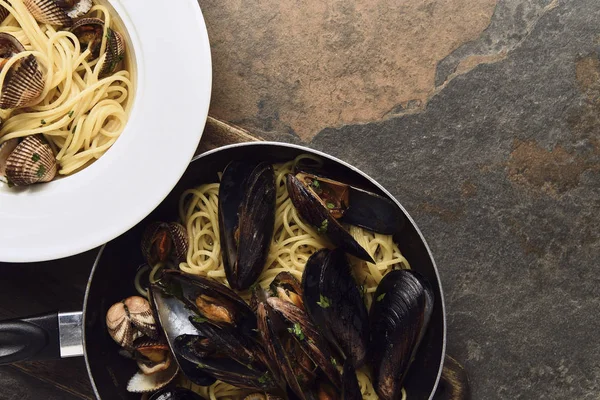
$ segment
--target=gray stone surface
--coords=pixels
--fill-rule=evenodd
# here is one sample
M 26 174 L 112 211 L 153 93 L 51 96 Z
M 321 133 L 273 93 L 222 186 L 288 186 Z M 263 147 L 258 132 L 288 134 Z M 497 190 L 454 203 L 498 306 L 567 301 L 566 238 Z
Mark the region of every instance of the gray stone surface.
M 430 244 L 443 280 L 448 310 L 448 351 L 462 361 L 470 374 L 474 399 L 600 399 L 600 349 L 598 345 L 600 282 L 597 263 L 600 258 L 600 189 L 599 82 L 598 41 L 600 33 L 600 1 L 573 0 L 561 2 L 540 17 L 532 31 L 499 62 L 480 66 L 454 79 L 430 101 L 423 112 L 377 123 L 322 130 L 310 144 L 357 165 L 392 191 L 414 217 Z

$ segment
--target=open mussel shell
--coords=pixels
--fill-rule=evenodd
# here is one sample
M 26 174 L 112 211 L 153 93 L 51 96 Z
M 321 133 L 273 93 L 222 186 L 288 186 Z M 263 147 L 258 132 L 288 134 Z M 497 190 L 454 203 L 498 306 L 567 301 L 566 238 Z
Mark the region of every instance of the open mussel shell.
M 374 263 L 374 261 L 369 254 L 351 235 L 330 212 L 328 207 L 317 194 L 308 187 L 294 175 L 288 173 L 287 178 L 287 187 L 290 198 L 296 209 L 302 218 L 311 225 L 318 228 L 319 233 L 324 235 L 335 245 L 343 250 L 347 253 L 369 262 Z
M 231 287 L 237 290 L 243 290 L 249 288 L 259 277 L 265 265 L 274 229 L 276 192 L 275 188 L 273 167 L 269 164 L 263 163 L 258 164 L 233 161 L 224 170 L 219 189 L 219 213 L 220 237 L 223 250 L 223 261 L 228 281 Z
M 28 55 L 13 64 L 5 77 L 2 87 L 0 98 L 0 109 L 11 109 L 30 106 L 36 103 L 44 89 L 44 80 L 43 75 L 38 66 L 36 58 L 32 55 Z M 23 45 L 13 36 L 7 33 L 0 33 L 0 67 L 3 67 L 9 59 L 24 51 Z
M 169 384 L 175 377 L 179 371 L 176 363 L 171 363 L 167 369 L 151 374 L 146 374 L 139 370 L 129 381 L 127 387 L 127 391 L 135 393 L 146 393 L 155 391 L 163 388 Z
M 328 178 L 316 173 L 298 172 L 295 176 L 310 190 L 319 198 L 333 216 L 341 222 L 361 227 L 377 233 L 392 235 L 403 229 L 405 217 L 399 208 L 390 200 L 377 194 Z
M 343 251 L 339 249 L 332 250 L 322 249 L 312 255 L 306 263 L 302 281 L 305 307 L 311 318 L 335 349 L 341 351 L 347 361 L 357 368 L 361 366 L 365 361 L 369 339 L 369 316 L 360 291 L 352 275 L 350 265 Z
M 71 26 L 74 18 L 78 18 L 86 14 L 92 8 L 92 0 L 23 0 L 24 5 L 38 22 L 61 26 Z
M 178 262 L 183 262 L 186 260 L 189 247 L 189 241 L 185 227 L 178 223 L 174 222 L 167 223 L 163 222 L 154 222 L 147 226 L 142 237 L 141 246 L 142 253 L 149 265 L 153 266 L 160 262 L 165 262 L 172 256 Z
M 102 41 L 104 34 L 104 21 L 98 18 L 83 18 L 76 21 L 71 28 L 71 32 L 77 37 L 81 45 L 81 51 L 90 50 L 89 59 L 94 59 L 99 57 L 101 48 Z
M 204 400 L 204 398 L 198 394 L 188 389 L 182 388 L 165 388 L 153 394 L 148 400 Z
M 106 53 L 106 57 L 99 74 L 100 77 L 104 77 L 110 75 L 115 72 L 125 56 L 125 40 L 121 34 L 108 27 L 107 34 Z
M 430 284 L 418 273 L 408 270 L 394 270 L 387 274 L 379 284 L 374 296 L 375 300 L 372 306 L 370 314 L 371 326 L 371 340 L 369 350 L 369 363 L 372 369 L 372 379 L 375 390 L 382 400 L 401 399 L 402 383 L 425 331 L 432 312 L 434 297 Z
M 6 160 L 5 171 L 6 179 L 12 184 L 16 186 L 24 186 L 36 183 L 47 182 L 51 181 L 55 176 L 57 172 L 57 163 L 53 151 L 42 135 L 33 135 L 25 138 L 14 148 Z

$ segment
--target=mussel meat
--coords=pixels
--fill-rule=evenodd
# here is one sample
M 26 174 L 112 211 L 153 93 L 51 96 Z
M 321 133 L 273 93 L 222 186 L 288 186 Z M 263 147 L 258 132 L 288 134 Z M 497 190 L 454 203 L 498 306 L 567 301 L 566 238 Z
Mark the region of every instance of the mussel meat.
M 218 379 L 240 387 L 268 390 L 276 387 L 270 371 L 266 354 L 258 342 L 256 331 L 257 326 L 256 317 L 250 308 L 235 292 L 223 285 L 207 278 L 187 275 L 179 271 L 166 270 L 151 287 L 151 297 L 156 307 L 161 326 L 178 363 L 186 377 L 194 382 L 205 381 L 207 376 L 213 379 Z
M 290 275 L 276 278 L 280 282 L 288 282 L 284 290 L 275 290 L 274 296 L 270 296 L 260 288 L 255 288 L 253 295 L 259 299 L 256 300 L 259 331 L 262 337 L 264 345 L 271 359 L 277 363 L 282 375 L 292 392 L 302 400 L 310 398 L 305 388 L 312 385 L 317 376 L 319 367 L 331 382 L 338 388 L 341 384 L 341 378 L 339 372 L 335 367 L 336 362 L 330 351 L 327 343 L 311 322 L 304 309 L 295 304 L 292 299 L 296 296 L 302 296 L 301 292 L 293 292 L 293 287 L 300 288 L 299 283 L 290 283 L 289 279 L 295 279 Z
M 150 304 L 147 300 L 139 296 L 133 296 L 114 304 L 108 311 L 106 315 L 106 322 L 109 334 L 121 347 L 130 350 L 134 348 L 133 344 L 135 340 L 145 335 L 154 339 L 158 339 L 158 330 Z
M 24 5 L 38 22 L 61 26 L 71 26 L 74 18 L 79 18 L 89 12 L 92 6 L 92 0 L 23 0 Z
M 148 400 L 204 400 L 204 398 L 198 394 L 190 390 L 183 388 L 165 388 L 153 394 Z
M 219 190 L 219 220 L 221 245 L 223 250 L 223 260 L 226 274 L 229 284 L 233 289 L 242 290 L 249 288 L 259 277 L 264 267 L 269 250 L 274 229 L 275 211 L 275 198 L 276 192 L 272 165 L 265 163 L 258 164 L 234 161 L 227 166 L 223 173 Z
M 45 83 L 42 72 L 40 70 L 36 59 L 33 55 L 29 55 L 14 62 L 6 75 L 2 87 L 2 92 L 0 96 L 0 109 L 11 109 L 30 106 L 36 103 L 43 92 Z M 9 60 L 25 50 L 22 44 L 13 36 L 7 33 L 0 33 L 0 68 L 3 68 Z
M 371 340 L 369 350 L 369 363 L 372 369 L 372 379 L 375 390 L 382 400 L 395 400 L 401 398 L 402 383 L 426 329 L 432 312 L 434 297 L 431 287 L 424 277 L 415 272 L 408 270 L 394 270 L 385 275 L 378 286 L 374 296 L 375 300 L 370 310 L 371 334 Z
M 330 211 L 336 207 L 333 203 L 327 203 L 322 199 L 308 186 L 292 174 L 288 174 L 286 183 L 289 195 L 291 200 L 299 214 L 306 222 L 318 228 L 318 232 L 325 235 L 332 243 L 348 253 L 369 262 L 374 263 L 373 259 L 369 254 L 351 235 L 340 223 Z
M 164 262 L 168 260 L 171 255 L 178 262 L 182 262 L 186 261 L 189 244 L 186 228 L 180 224 L 175 222 L 166 223 L 162 222 L 154 222 L 147 227 L 143 235 L 141 245 L 142 253 L 150 266 L 154 266 L 159 262 Z
M 346 363 L 350 363 L 356 368 L 360 367 L 365 361 L 369 339 L 369 316 L 359 289 L 352 275 L 351 268 L 343 251 L 339 249 L 332 250 L 322 249 L 313 254 L 307 261 L 303 275 L 302 285 L 304 293 L 304 302 L 306 309 L 312 320 L 332 345 L 336 349 L 346 358 Z
M 7 144 L 0 149 L 0 153 L 8 152 L 12 147 L 12 150 L 6 159 L 4 167 L 0 167 L 0 174 L 4 169 L 4 175 L 9 183 L 16 186 L 24 186 L 36 183 L 49 182 L 56 176 L 57 170 L 57 163 L 53 151 L 42 135 L 32 135 L 24 138 L 21 142 L 14 146 L 16 142 L 10 140 L 6 142 Z M 2 164 L 2 159 L 0 159 L 0 164 Z

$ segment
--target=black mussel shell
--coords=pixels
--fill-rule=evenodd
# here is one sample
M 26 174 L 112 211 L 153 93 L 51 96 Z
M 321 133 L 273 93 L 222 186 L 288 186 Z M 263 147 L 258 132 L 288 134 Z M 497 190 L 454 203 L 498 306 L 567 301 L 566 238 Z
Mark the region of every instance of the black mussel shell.
M 258 164 L 234 161 L 229 164 L 223 172 L 219 192 L 219 219 L 221 244 L 223 249 L 223 260 L 228 281 L 231 287 L 237 290 L 243 290 L 249 288 L 259 277 L 264 267 L 269 250 L 274 228 L 276 193 L 273 168 L 270 164 L 264 163 Z
M 302 290 L 300 282 L 290 273 L 286 271 L 282 271 L 276 276 L 270 285 L 270 289 L 273 296 L 290 302 L 301 308 L 304 308 L 302 297 Z
M 153 394 L 148 400 L 204 400 L 204 398 L 198 394 L 190 390 L 183 388 L 165 388 Z
M 322 249 L 312 255 L 306 264 L 303 276 L 304 301 L 307 312 L 318 327 L 334 348 L 341 352 L 349 362 L 357 368 L 361 366 L 365 361 L 369 339 L 369 317 L 360 291 L 352 275 L 350 266 L 343 251 L 339 249 L 332 250 Z
M 326 236 L 332 243 L 346 252 L 359 258 L 369 262 L 374 263 L 374 261 L 368 253 L 350 234 L 330 212 L 326 205 L 324 205 L 319 197 L 294 175 L 288 173 L 287 178 L 287 187 L 290 198 L 296 209 L 302 218 L 311 225 L 317 227 L 318 231 Z
M 276 386 L 269 370 L 265 366 L 262 370 L 256 368 L 252 365 L 244 365 L 228 357 L 222 355 L 217 352 L 210 354 L 205 353 L 198 342 L 202 340 L 201 336 L 183 335 L 174 340 L 174 351 L 195 366 L 197 370 L 208 374 L 221 381 L 243 388 L 266 390 L 274 389 Z
M 362 400 L 362 395 L 356 374 L 355 366 L 348 362 L 347 361 L 344 365 L 342 377 L 342 400 Z
M 372 377 L 374 388 L 381 399 L 386 400 L 401 399 L 402 383 L 425 331 L 432 312 L 434 297 L 430 284 L 418 273 L 408 270 L 395 270 L 384 276 L 375 293 L 370 315 L 371 325 L 371 341 L 369 349 L 369 363 L 372 369 Z

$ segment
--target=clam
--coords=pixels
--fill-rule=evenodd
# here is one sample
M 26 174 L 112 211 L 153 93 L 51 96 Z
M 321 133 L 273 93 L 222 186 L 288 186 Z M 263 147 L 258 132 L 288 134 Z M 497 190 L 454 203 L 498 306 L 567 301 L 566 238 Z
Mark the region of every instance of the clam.
M 33 55 L 29 55 L 13 64 L 6 75 L 2 88 L 2 92 L 0 96 L 0 109 L 11 109 L 30 106 L 36 103 L 44 89 L 44 80 L 42 72 L 39 70 L 37 60 Z M 8 60 L 25 50 L 22 44 L 13 36 L 7 33 L 0 33 L 0 67 L 4 67 Z
M 108 27 L 107 33 L 106 56 L 99 74 L 100 77 L 105 77 L 115 72 L 123 59 L 125 55 L 125 41 L 121 34 Z
M 275 278 L 276 282 L 287 282 L 285 290 L 275 290 L 275 296 L 270 296 L 260 288 L 255 288 L 253 295 L 258 298 L 256 301 L 257 305 L 258 327 L 265 347 L 270 357 L 279 367 L 282 376 L 291 390 L 301 399 L 311 398 L 305 388 L 312 385 L 316 379 L 319 368 L 336 387 L 340 387 L 341 379 L 339 372 L 335 367 L 335 360 L 330 351 L 326 341 L 311 322 L 304 309 L 296 305 L 292 299 L 291 293 L 301 297 L 303 293 L 294 291 L 293 287 L 300 288 L 299 283 L 288 282 L 292 275 Z
M 74 22 L 74 23 L 70 30 L 78 39 L 81 45 L 81 51 L 90 50 L 89 59 L 95 59 L 99 57 L 101 48 L 102 41 L 104 34 L 104 21 L 97 18 L 83 18 Z
M 0 5 L 0 22 L 5 21 L 3 20 L 7 18 L 9 14 L 8 8 L 7 10 L 4 6 Z
M 204 398 L 192 391 L 184 388 L 165 388 L 153 394 L 148 400 L 203 400 Z
M 305 307 L 312 320 L 318 327 L 334 348 L 346 357 L 346 363 L 350 363 L 356 368 L 360 367 L 365 361 L 369 338 L 369 316 L 359 289 L 352 275 L 350 266 L 343 251 L 339 249 L 331 250 L 323 249 L 314 253 L 306 263 L 302 281 Z
M 6 175 L 6 164 L 7 160 L 19 143 L 19 138 L 15 138 L 6 141 L 0 144 L 0 180 L 4 182 L 8 182 Z
M 177 262 L 184 262 L 187 257 L 187 253 L 189 246 L 189 242 L 186 229 L 181 224 L 173 222 L 168 223 L 160 222 L 156 222 L 149 225 L 143 234 L 141 246 L 142 252 L 149 265 L 153 266 L 160 262 L 166 262 L 172 254 Z
M 161 326 L 176 359 L 186 377 L 195 383 L 202 382 L 209 385 L 217 379 L 240 387 L 263 390 L 269 390 L 275 387 L 266 354 L 257 340 L 256 329 L 256 318 L 249 306 L 234 292 L 226 286 L 206 278 L 188 275 L 174 270 L 168 270 L 163 273 L 159 280 L 151 285 L 151 297 L 156 307 Z
M 276 194 L 273 169 L 271 165 L 266 163 L 258 164 L 234 161 L 227 166 L 223 173 L 219 190 L 219 215 L 220 237 L 223 250 L 223 260 L 227 278 L 231 287 L 238 290 L 248 289 L 257 279 L 263 270 L 269 250 L 274 228 L 275 212 L 275 198 Z
M 171 359 L 170 350 L 167 344 L 159 341 L 151 340 L 143 340 L 135 344 L 134 358 L 135 358 L 141 371 L 147 375 L 162 371 L 168 368 L 171 363 Z
M 33 135 L 25 138 L 14 148 L 6 160 L 5 169 L 5 173 L 7 181 L 16 186 L 24 186 L 36 183 L 51 181 L 55 176 L 57 172 L 57 163 L 53 151 L 42 135 Z M 7 145 L 6 152 L 16 143 L 10 141 Z M 4 145 L 2 150 L 5 150 Z
M 375 293 L 375 300 L 370 311 L 371 333 L 371 340 L 369 350 L 369 363 L 372 369 L 372 380 L 374 388 L 381 399 L 385 400 L 400 399 L 401 395 L 402 383 L 426 329 L 432 312 L 434 297 L 431 287 L 424 277 L 415 272 L 407 270 L 396 270 L 387 274 L 381 281 Z
M 146 374 L 139 370 L 129 381 L 127 387 L 127 391 L 135 393 L 146 393 L 155 391 L 163 388 L 169 384 L 175 377 L 179 371 L 176 363 L 171 363 L 168 368 L 152 374 Z
M 121 346 L 127 349 L 132 349 L 134 341 L 143 335 L 153 338 L 158 338 L 158 330 L 150 304 L 146 299 L 138 296 L 133 296 L 114 304 L 108 311 L 106 317 L 106 322 L 109 333 L 113 340 Z
M 81 17 L 91 10 L 92 4 L 92 0 L 23 0 L 24 4 L 36 20 L 41 23 L 45 23 L 53 25 L 66 26 L 72 25 L 73 19 Z

